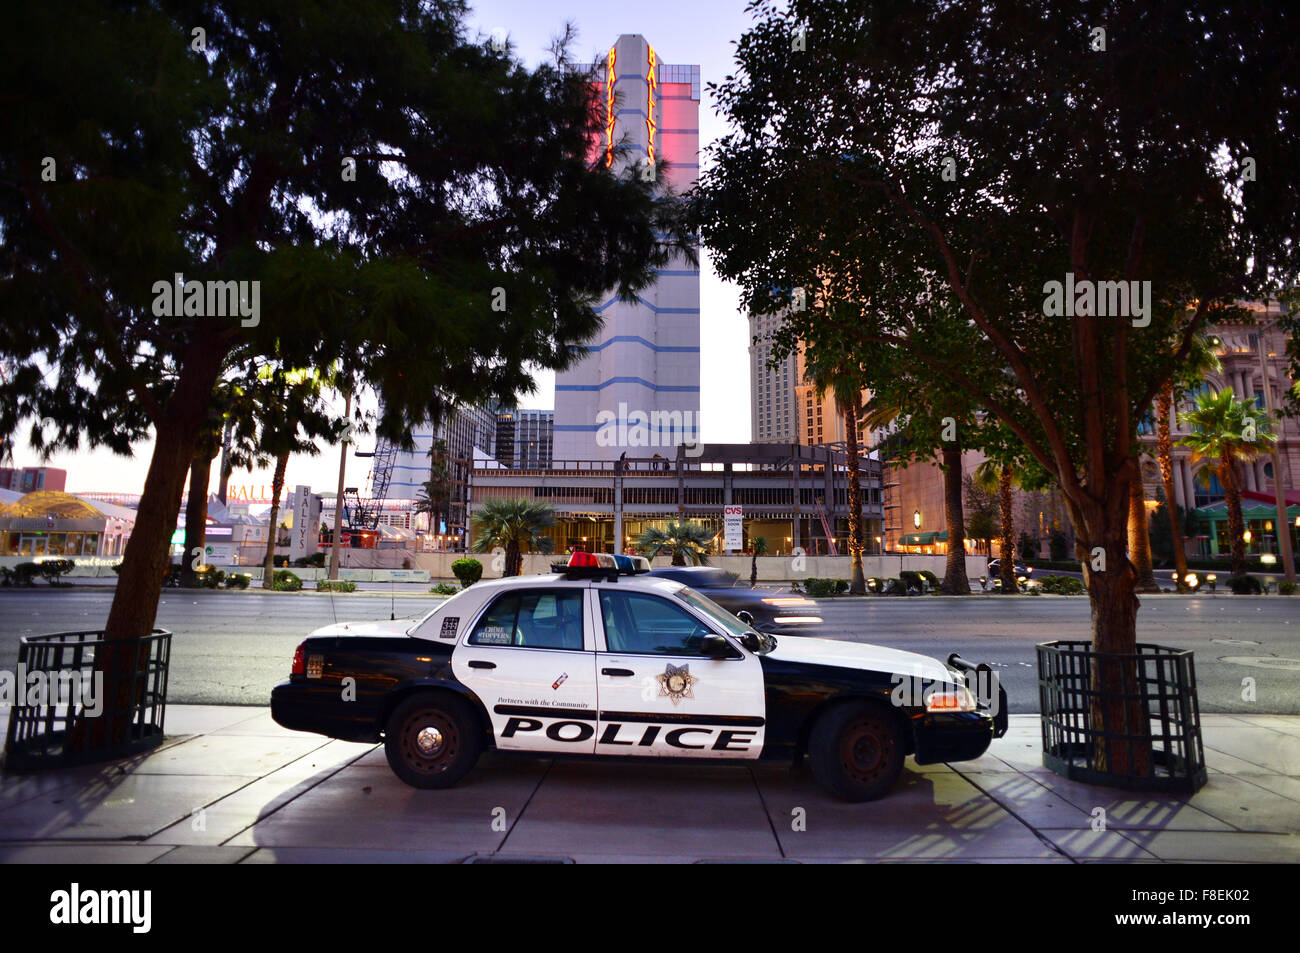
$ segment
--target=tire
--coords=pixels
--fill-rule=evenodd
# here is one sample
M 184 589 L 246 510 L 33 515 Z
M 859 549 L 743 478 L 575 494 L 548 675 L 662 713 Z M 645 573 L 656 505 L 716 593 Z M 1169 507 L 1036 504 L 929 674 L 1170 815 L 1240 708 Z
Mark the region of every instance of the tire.
M 821 785 L 840 798 L 852 802 L 863 802 L 880 798 L 892 788 L 901 773 L 904 757 L 904 742 L 893 714 L 881 706 L 867 702 L 847 702 L 835 706 L 821 716 L 814 725 L 809 740 L 809 759 L 814 776 Z
M 385 753 L 391 769 L 405 784 L 422 789 L 439 789 L 453 786 L 473 768 L 481 752 L 482 740 L 473 713 L 465 702 L 451 695 L 436 693 L 421 693 L 408 698 L 399 704 L 390 715 L 385 732 Z

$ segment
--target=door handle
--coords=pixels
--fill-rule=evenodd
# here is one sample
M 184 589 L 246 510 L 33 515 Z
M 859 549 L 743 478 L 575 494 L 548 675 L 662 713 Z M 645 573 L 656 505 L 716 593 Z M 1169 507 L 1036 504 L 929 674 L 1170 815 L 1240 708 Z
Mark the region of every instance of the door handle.
M 497 666 L 493 663 L 479 660 L 472 660 L 468 662 L 469 667 L 475 669 L 493 669 Z
M 633 670 L 621 668 L 602 668 L 601 673 L 604 675 L 616 677 L 629 677 L 635 674 Z

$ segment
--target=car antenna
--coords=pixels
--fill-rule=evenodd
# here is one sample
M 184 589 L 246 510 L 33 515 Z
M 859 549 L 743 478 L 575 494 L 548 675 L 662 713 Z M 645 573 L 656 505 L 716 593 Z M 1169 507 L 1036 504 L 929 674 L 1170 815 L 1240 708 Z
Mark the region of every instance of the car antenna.
M 395 620 L 395 581 L 390 575 L 390 621 Z

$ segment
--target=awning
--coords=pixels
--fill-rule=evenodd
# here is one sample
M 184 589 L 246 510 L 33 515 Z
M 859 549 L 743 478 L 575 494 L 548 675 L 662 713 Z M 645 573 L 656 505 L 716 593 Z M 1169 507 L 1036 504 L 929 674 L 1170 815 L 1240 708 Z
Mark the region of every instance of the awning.
M 1277 510 L 1275 505 L 1266 505 L 1256 502 L 1251 505 L 1242 505 L 1243 520 L 1267 520 L 1276 518 Z M 1193 510 L 1194 515 L 1201 520 L 1218 521 L 1229 519 L 1225 501 L 1216 501 L 1215 503 Z M 1287 521 L 1291 522 L 1300 516 L 1300 504 L 1288 506 L 1286 510 Z
M 900 545 L 907 546 L 923 546 L 932 545 L 938 542 L 947 543 L 947 535 L 946 530 L 909 534 L 905 534 L 900 541 Z

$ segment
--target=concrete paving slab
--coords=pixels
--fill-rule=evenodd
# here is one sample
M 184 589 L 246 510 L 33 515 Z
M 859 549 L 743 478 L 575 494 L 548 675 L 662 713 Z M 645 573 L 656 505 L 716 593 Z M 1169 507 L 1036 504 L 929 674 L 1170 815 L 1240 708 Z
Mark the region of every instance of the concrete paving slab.
M 1283 715 L 1235 715 L 1234 717 L 1239 721 L 1247 724 L 1295 736 L 1300 736 L 1300 717 Z
M 1103 808 L 1107 828 L 1111 830 L 1182 830 L 1227 831 L 1232 827 L 1218 818 L 1198 809 L 1183 795 L 1152 794 L 1091 785 L 1069 780 L 1050 773 L 1033 775 L 1033 779 L 1092 818 L 1095 808 Z M 1216 783 L 1217 775 L 1209 783 Z
M 1126 834 L 1128 838 L 1139 844 L 1152 854 L 1166 861 L 1208 861 L 1224 863 L 1300 863 L 1300 836 L 1290 834 L 1232 833 L 1197 831 L 1178 831 L 1148 832 L 1138 831 Z
M 116 843 L 112 844 L 64 843 L 41 842 L 25 844 L 0 844 L 0 864 L 53 864 L 62 865 L 85 864 L 104 864 L 113 865 L 150 863 L 169 851 L 167 847 Z
M 153 864 L 237 864 L 254 851 L 252 848 L 242 847 L 199 846 L 182 846 L 173 848 L 152 861 Z
M 289 847 L 267 847 L 253 850 L 239 863 L 248 864 L 447 864 L 463 862 L 469 854 L 449 851 L 356 849 L 341 848 Z
M 758 770 L 756 776 L 768 813 L 786 856 L 797 859 L 856 858 L 942 859 L 953 861 L 1046 857 L 1054 853 L 1031 830 L 954 771 L 918 773 L 905 768 L 898 786 L 886 797 L 869 803 L 851 804 L 837 799 L 821 789 L 809 774 Z M 795 830 L 796 809 L 802 809 L 803 830 Z
M 1032 776 L 1011 771 L 990 772 L 966 770 L 965 763 L 953 765 L 954 770 L 969 782 L 987 794 L 1020 820 L 1034 828 L 1088 829 L 1091 822 L 1091 816 L 1076 805 L 1060 797 Z
M 417 790 L 399 781 L 388 768 L 349 766 L 296 797 L 288 807 L 264 814 L 253 826 L 228 841 L 226 846 L 353 848 L 471 853 L 496 851 L 504 839 L 510 822 L 518 817 L 545 771 L 546 762 L 485 757 L 479 767 L 453 788 L 445 790 Z
M 312 752 L 204 807 L 198 815 L 185 818 L 149 838 L 150 843 L 196 845 L 219 845 L 286 805 L 371 749 L 374 745 L 337 741 L 332 741 Z
M 54 792 L 48 797 L 30 799 L 0 811 L 0 840 L 84 838 L 112 840 L 130 839 L 143 840 L 183 818 L 189 817 L 193 811 L 249 783 L 251 778 L 238 776 L 133 774 Z
M 556 762 L 501 848 L 507 853 L 534 855 L 643 856 L 670 855 L 686 861 L 707 858 L 780 859 L 780 852 L 749 770 L 735 766 Z
M 1189 803 L 1199 810 L 1211 815 L 1240 830 L 1265 833 L 1300 833 L 1300 802 L 1255 784 L 1256 779 L 1270 776 L 1256 775 L 1243 778 L 1217 774 L 1207 785 L 1190 798 Z M 1280 778 L 1293 781 L 1293 791 L 1300 787 L 1300 780 Z
M 198 735 L 183 744 L 152 752 L 131 770 L 135 774 L 202 775 L 240 775 L 252 778 L 264 775 L 329 743 L 327 737 L 299 734 L 293 737 L 261 737 L 218 735 Z
M 1041 833 L 1073 860 L 1087 859 L 1112 862 L 1119 861 L 1130 862 L 1142 860 L 1158 862 L 1158 858 L 1121 832 L 1115 831 L 1094 831 L 1089 828 L 1081 830 L 1045 830 Z
M 1256 727 L 1238 724 L 1231 727 L 1217 728 L 1203 738 L 1207 751 L 1207 764 L 1213 751 L 1231 756 L 1249 764 L 1253 768 L 1230 771 L 1218 764 L 1226 773 L 1248 774 L 1262 773 L 1300 776 L 1300 736 L 1271 731 L 1261 732 Z
M 261 712 L 270 710 L 253 707 L 207 705 L 174 705 L 167 708 L 165 716 L 164 726 L 167 734 L 201 734 L 233 726 L 257 717 Z
M 1271 775 L 1251 775 L 1239 777 L 1241 780 L 1296 802 L 1300 801 L 1300 778 Z M 1295 809 L 1300 813 L 1300 802 Z
M 259 735 L 274 736 L 304 737 L 304 733 L 285 728 L 275 723 L 271 717 L 269 709 L 258 709 L 254 716 L 230 725 L 213 730 L 207 733 L 216 736 L 255 736 Z M 325 740 L 330 740 L 324 736 L 318 736 Z

